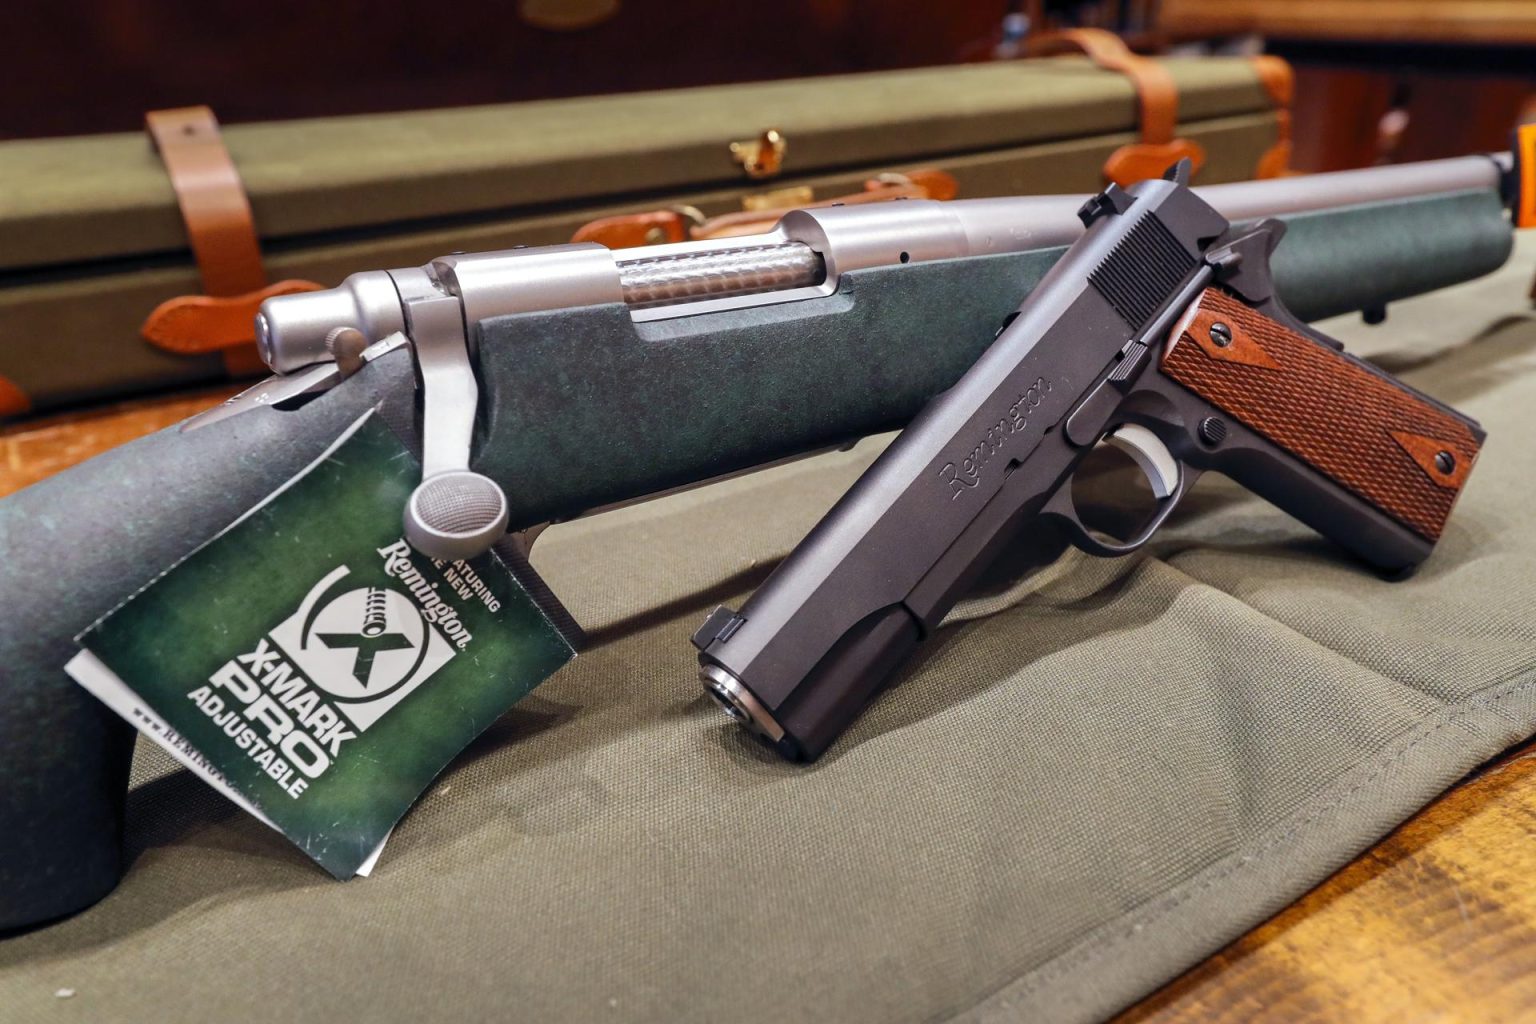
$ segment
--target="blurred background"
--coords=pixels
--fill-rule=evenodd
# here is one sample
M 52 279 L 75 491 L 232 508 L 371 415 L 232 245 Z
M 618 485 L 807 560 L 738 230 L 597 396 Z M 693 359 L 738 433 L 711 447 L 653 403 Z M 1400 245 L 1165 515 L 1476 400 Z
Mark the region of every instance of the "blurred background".
M 1505 150 L 1511 128 L 1536 114 L 1536 0 L 588 0 L 458 0 L 454 3 L 59 0 L 11 12 L 0 115 L 0 423 L 119 400 L 223 388 L 267 371 L 254 347 L 254 312 L 268 295 L 335 286 L 356 271 L 419 265 L 443 253 L 583 241 L 619 248 L 765 232 L 790 207 L 889 200 L 1090 192 L 1113 180 L 1125 186 L 1189 157 L 1199 185 Z
M 737 4 L 708 0 L 465 0 L 441 6 L 334 0 L 328 3 L 268 2 L 145 3 L 140 0 L 76 0 L 35 6 L 9 24 L 8 83 L 0 114 L 0 137 L 21 138 L 138 130 L 148 109 L 208 103 L 224 124 L 645 90 L 1015 58 L 1027 33 L 1084 25 L 1111 28 L 1140 53 L 1273 53 L 1290 60 L 1296 71 L 1294 170 L 1326 170 L 1503 148 L 1508 127 L 1528 114 L 1536 87 L 1536 4 L 1528 0 L 926 0 L 783 0 Z

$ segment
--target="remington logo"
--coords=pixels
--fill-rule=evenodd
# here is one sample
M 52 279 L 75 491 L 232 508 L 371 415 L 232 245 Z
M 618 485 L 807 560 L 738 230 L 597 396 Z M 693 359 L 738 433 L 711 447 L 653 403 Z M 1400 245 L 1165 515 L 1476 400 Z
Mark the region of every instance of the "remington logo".
M 939 471 L 939 476 L 950 489 L 951 501 L 979 485 L 982 468 L 1005 446 L 1010 436 L 1027 428 L 1030 415 L 1051 389 L 1050 381 L 1038 377 L 1009 407 L 1005 416 L 989 427 L 978 443 L 958 462 L 946 462 Z

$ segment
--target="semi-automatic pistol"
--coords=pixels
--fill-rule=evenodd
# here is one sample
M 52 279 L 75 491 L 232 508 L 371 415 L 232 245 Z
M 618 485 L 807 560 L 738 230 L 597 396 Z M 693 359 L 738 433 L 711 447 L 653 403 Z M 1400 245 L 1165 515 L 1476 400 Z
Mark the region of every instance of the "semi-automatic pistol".
M 1145 544 L 1207 469 L 1221 472 L 1319 531 L 1372 566 L 1395 573 L 1428 557 L 1476 460 L 1484 435 L 1477 423 L 1352 355 L 1289 313 L 1276 296 L 1268 260 L 1285 227 L 1272 219 L 1238 229 L 1189 187 L 1183 164 L 1167 178 L 1104 191 L 1081 207 L 1086 231 L 1006 322 L 989 348 L 960 380 L 929 403 L 738 612 L 717 608 L 696 634 L 702 682 L 730 713 L 790 758 L 815 759 L 840 735 L 1003 547 L 1046 520 L 1061 525 L 1071 543 L 1096 556 L 1124 556 Z M 1072 476 L 1102 442 L 1124 448 L 1140 466 L 1157 500 L 1145 523 L 1119 540 L 1084 524 L 1073 498 Z

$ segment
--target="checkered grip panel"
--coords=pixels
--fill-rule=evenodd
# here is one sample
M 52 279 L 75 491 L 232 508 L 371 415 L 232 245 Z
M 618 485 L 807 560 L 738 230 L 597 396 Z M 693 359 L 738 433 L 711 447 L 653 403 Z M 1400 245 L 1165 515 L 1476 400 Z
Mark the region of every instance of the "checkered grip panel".
M 1437 539 L 1478 453 L 1480 438 L 1468 421 L 1442 409 L 1410 389 L 1255 312 L 1231 296 L 1212 288 L 1205 293 L 1174 344 L 1165 353 L 1160 367 L 1167 375 L 1217 408 L 1432 542 Z

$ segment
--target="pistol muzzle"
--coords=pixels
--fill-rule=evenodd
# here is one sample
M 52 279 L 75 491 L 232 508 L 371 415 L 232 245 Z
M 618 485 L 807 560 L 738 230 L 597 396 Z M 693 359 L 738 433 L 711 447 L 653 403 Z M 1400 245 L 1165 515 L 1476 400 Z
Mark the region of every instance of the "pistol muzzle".
M 718 665 L 703 662 L 700 667 L 699 677 L 709 695 L 716 700 L 727 714 L 744 727 L 772 743 L 780 743 L 784 738 L 784 730 L 734 674 Z
M 813 761 L 849 726 L 918 643 L 921 635 L 915 618 L 899 604 L 873 613 L 834 641 L 822 654 L 792 668 L 780 657 L 785 633 L 770 610 L 755 619 L 718 608 L 692 638 L 700 653 L 700 678 L 706 690 L 736 721 L 771 744 L 785 759 Z M 801 647 L 787 659 L 794 662 L 810 652 Z M 750 687 L 742 676 L 754 680 Z

